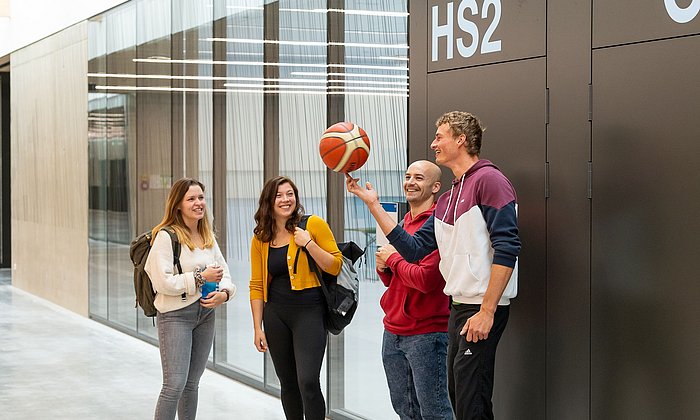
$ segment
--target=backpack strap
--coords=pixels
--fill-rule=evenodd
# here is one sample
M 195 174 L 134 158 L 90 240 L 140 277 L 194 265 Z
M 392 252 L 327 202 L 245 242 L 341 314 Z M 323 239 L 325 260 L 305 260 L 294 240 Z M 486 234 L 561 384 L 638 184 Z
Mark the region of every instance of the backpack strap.
M 171 227 L 167 226 L 163 228 L 169 235 L 171 239 L 172 248 L 173 252 L 173 256 L 174 266 L 176 266 L 178 270 L 179 274 L 183 274 L 183 271 L 180 262 L 181 245 L 176 233 Z M 186 293 L 181 294 L 181 298 L 184 302 L 186 299 Z
M 298 246 L 293 266 L 294 273 L 296 274 L 299 257 L 300 253 L 302 249 L 307 254 L 307 258 L 309 266 L 312 272 L 316 274 L 325 296 L 328 296 L 329 290 L 328 292 L 327 286 L 323 280 L 322 274 L 315 261 L 308 251 L 304 248 Z M 307 222 L 310 216 L 311 215 L 303 215 L 298 225 L 297 226 L 302 229 L 306 230 Z
M 315 261 L 308 251 L 304 248 L 299 247 L 297 251 L 295 258 L 294 267 L 294 272 L 296 275 L 296 269 L 299 257 L 300 251 L 303 250 L 307 255 L 308 264 L 311 271 L 315 273 L 318 279 L 323 292 L 324 296 L 329 297 L 329 291 L 325 282 L 323 278 L 322 274 Z
M 303 215 L 300 221 L 297 226 L 298 227 L 302 229 L 306 230 L 307 223 L 310 216 L 311 215 Z M 293 273 L 296 274 L 297 272 L 298 257 L 302 248 L 298 246 L 297 251 L 295 257 L 293 268 Z M 315 267 L 315 263 L 307 251 L 307 256 L 309 260 L 310 265 L 310 267 L 312 263 Z M 304 251 L 306 252 L 305 248 Z
M 177 235 L 173 229 L 169 227 L 162 228 L 170 235 L 173 252 L 173 258 L 174 264 L 177 268 L 180 274 L 184 273 L 183 272 L 180 262 L 181 245 L 177 236 Z

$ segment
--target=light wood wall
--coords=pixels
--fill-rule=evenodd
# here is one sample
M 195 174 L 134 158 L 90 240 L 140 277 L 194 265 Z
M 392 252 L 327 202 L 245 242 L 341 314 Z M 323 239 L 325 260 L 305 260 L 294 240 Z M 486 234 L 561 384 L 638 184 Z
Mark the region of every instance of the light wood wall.
M 87 81 L 87 24 L 83 22 L 17 51 L 11 55 L 11 93 L 12 115 L 11 127 L 12 281 L 13 285 L 84 316 L 88 316 L 88 258 Z

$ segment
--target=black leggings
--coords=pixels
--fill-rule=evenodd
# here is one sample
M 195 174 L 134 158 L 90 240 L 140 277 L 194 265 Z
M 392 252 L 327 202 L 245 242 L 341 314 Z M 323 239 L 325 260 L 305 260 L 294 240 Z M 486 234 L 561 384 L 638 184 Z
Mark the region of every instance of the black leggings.
M 325 403 L 320 386 L 320 371 L 325 350 L 327 333 L 324 323 L 324 308 L 320 305 L 292 305 L 267 302 L 264 308 L 263 322 L 270 353 L 281 387 L 281 399 L 287 420 L 303 420 L 305 415 L 306 420 L 323 420 L 325 416 Z

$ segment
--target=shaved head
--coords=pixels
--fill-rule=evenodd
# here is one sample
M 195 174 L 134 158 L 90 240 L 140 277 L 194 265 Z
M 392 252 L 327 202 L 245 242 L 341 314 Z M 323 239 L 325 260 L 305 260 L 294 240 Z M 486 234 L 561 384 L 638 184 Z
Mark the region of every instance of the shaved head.
M 407 171 L 418 171 L 424 174 L 429 182 L 436 182 L 440 181 L 442 173 L 440 167 L 432 162 L 425 160 L 419 160 L 414 162 L 410 165 Z
M 419 160 L 411 164 L 406 171 L 403 186 L 404 191 L 407 201 L 411 207 L 411 212 L 416 214 L 423 211 L 428 208 L 434 203 L 436 195 L 440 189 L 441 169 L 433 163 L 426 160 Z

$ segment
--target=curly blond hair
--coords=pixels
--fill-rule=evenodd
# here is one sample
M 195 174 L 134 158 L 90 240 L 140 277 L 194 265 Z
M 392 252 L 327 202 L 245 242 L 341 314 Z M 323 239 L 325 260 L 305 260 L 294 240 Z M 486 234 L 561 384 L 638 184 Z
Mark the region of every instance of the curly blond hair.
M 468 154 L 478 156 L 480 152 L 482 137 L 485 128 L 477 117 L 467 112 L 459 111 L 453 111 L 443 114 L 434 124 L 438 127 L 447 123 L 452 131 L 454 138 L 464 134 L 466 138 L 466 146 Z

